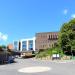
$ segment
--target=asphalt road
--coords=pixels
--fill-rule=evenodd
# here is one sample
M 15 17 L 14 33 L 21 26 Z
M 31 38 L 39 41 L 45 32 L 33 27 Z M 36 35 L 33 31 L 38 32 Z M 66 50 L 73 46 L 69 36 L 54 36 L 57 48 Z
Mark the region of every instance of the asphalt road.
M 15 61 L 17 62 L 15 63 L 3 65 L 0 65 L 0 75 L 75 75 L 75 63 L 73 62 L 61 63 L 46 61 L 37 60 L 31 59 L 16 59 Z M 27 67 L 35 67 L 36 66 L 49 67 L 51 68 L 51 70 L 43 72 L 31 73 L 24 73 L 18 72 L 19 69 Z

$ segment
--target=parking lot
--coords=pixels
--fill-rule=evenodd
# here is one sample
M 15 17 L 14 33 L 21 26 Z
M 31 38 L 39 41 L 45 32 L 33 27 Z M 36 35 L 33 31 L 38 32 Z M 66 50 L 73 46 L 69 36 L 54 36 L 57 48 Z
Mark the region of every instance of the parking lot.
M 62 62 L 50 61 L 46 60 L 48 61 L 44 60 L 40 61 L 42 60 L 38 60 L 30 58 L 31 59 L 15 59 L 16 63 L 1 65 L 0 66 L 0 75 L 75 75 L 75 62 L 74 64 L 75 61 L 74 61 L 70 62 L 72 61 L 66 62 Z

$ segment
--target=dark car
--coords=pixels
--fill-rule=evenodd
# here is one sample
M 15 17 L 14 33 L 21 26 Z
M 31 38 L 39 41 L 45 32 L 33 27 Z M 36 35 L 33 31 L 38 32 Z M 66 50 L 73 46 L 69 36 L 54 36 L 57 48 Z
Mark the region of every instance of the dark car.
M 10 63 L 14 62 L 14 58 L 15 60 L 14 56 L 13 56 L 6 52 L 2 52 L 1 54 L 0 52 L 0 63 L 2 64 L 6 63 Z

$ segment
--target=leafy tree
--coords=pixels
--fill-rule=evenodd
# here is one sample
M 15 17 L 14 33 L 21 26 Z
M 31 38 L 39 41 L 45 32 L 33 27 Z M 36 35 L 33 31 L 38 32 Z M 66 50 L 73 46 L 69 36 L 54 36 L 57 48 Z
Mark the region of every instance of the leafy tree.
M 4 49 L 8 48 L 4 45 L 1 45 L 0 47 Z
M 0 52 L 3 51 L 2 47 L 0 45 Z
M 59 34 L 59 38 L 58 42 L 60 47 L 61 47 L 61 49 L 65 51 L 65 50 L 68 51 L 72 52 L 72 50 L 75 50 L 75 19 L 73 19 L 68 22 L 63 24 L 60 30 Z

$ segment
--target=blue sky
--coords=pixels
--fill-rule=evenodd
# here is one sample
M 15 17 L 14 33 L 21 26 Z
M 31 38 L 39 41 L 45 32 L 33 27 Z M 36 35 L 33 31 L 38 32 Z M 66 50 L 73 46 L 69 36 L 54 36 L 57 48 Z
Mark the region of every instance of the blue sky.
M 40 32 L 52 32 L 59 31 L 61 26 L 63 23 L 68 21 L 72 18 L 75 18 L 75 0 L 0 0 L 0 44 L 6 44 L 14 42 L 12 41 L 14 40 L 18 40 L 22 38 L 30 38 L 35 36 L 35 33 Z

